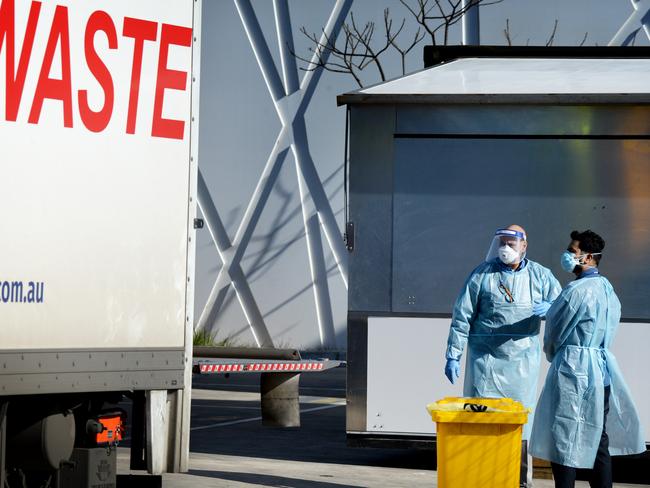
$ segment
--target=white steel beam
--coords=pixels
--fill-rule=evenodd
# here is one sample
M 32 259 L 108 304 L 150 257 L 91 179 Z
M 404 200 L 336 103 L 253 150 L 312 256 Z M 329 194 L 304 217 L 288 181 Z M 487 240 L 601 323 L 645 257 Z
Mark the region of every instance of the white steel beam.
M 285 141 L 287 130 L 282 130 L 276 141 L 247 207 L 233 242 L 228 248 L 234 250 L 228 255 L 224 254 L 221 259 L 225 259 L 197 324 L 197 328 L 202 329 L 209 328 L 214 322 L 225 298 L 226 293 L 231 282 L 229 271 L 231 266 L 239 263 L 249 242 L 273 187 L 289 149 L 289 144 Z M 214 214 L 218 217 L 214 203 L 206 199 L 205 204 L 206 208 L 214 208 Z M 202 196 L 199 194 L 199 206 L 202 202 Z M 210 219 L 206 218 L 208 225 Z
M 329 290 L 327 278 L 327 267 L 325 261 L 320 233 L 320 224 L 317 211 L 313 212 L 310 207 L 307 193 L 303 180 L 301 167 L 306 163 L 298 157 L 300 152 L 295 149 L 300 146 L 308 151 L 308 142 L 302 116 L 296 116 L 294 122 L 294 142 L 291 146 L 296 164 L 296 170 L 303 218 L 303 222 L 314 295 L 320 342 L 323 347 L 332 348 L 336 347 L 335 335 Z M 298 72 L 295 57 L 291 54 L 294 50 L 289 8 L 287 0 L 274 0 L 274 8 L 280 55 L 286 95 L 290 95 L 299 90 Z M 323 189 L 319 178 L 316 183 L 317 188 Z M 300 125 L 300 131 L 295 130 L 296 125 Z
M 632 5 L 634 10 L 630 16 L 620 28 L 608 44 L 610 46 L 626 46 L 631 44 L 634 40 L 639 30 L 643 28 L 646 35 L 650 40 L 650 0 L 631 0 Z
M 301 84 L 300 91 L 280 99 L 275 98 L 277 93 L 282 87 L 281 82 L 260 27 L 249 0 L 234 0 L 239 12 L 251 45 L 256 57 L 284 129 L 290 130 L 292 152 L 304 154 L 304 148 L 307 144 L 306 131 L 299 126 L 304 124 L 304 114 L 323 70 L 319 69 L 307 72 Z M 300 168 L 318 211 L 325 234 L 346 287 L 347 285 L 347 254 L 332 210 L 310 156 L 299 160 Z M 351 4 L 352 0 L 338 0 L 324 30 L 323 38 L 336 39 Z M 305 134 L 304 140 L 297 140 L 296 133 L 297 128 L 300 132 L 299 139 Z M 312 63 L 316 65 L 318 53 L 314 53 Z M 320 57 L 326 58 L 328 51 Z M 301 146 L 298 151 L 295 146 Z
M 263 317 L 258 307 L 246 278 L 241 268 L 238 264 L 228 269 L 230 280 L 236 292 L 238 300 L 249 324 L 258 347 L 273 347 L 273 342 L 264 322 Z M 229 261 L 229 256 L 232 252 L 232 247 L 226 230 L 215 207 L 202 174 L 199 172 L 197 189 L 200 207 L 204 217 L 209 232 L 215 244 L 221 259 L 224 263 Z
M 199 203 L 202 209 L 208 209 L 208 214 L 204 211 L 205 222 L 216 231 L 213 240 L 219 235 L 221 242 L 217 244 L 223 264 L 198 323 L 198 327 L 209 327 L 214 321 L 223 302 L 227 288 L 232 283 L 238 289 L 232 278 L 240 269 L 240 263 L 288 151 L 292 150 L 299 173 L 303 177 L 315 206 L 320 222 L 344 283 L 347 288 L 347 255 L 335 217 L 309 152 L 304 116 L 323 69 L 307 71 L 299 85 L 296 62 L 291 54 L 293 43 L 287 0 L 274 1 L 274 9 L 281 56 L 284 85 L 273 60 L 254 11 L 249 0 L 235 0 L 235 4 L 278 115 L 282 124 L 282 128 L 260 178 L 232 243 L 226 242 L 228 236 L 222 232 L 217 211 L 207 191 L 199 191 Z M 337 0 L 321 38 L 323 43 L 327 38 L 336 39 L 353 0 Z M 322 310 L 326 307 L 330 310 L 319 317 L 319 321 L 327 322 L 327 313 L 331 314 L 331 305 L 328 299 L 316 307 Z M 321 266 L 311 262 L 313 280 L 320 282 L 314 275 Z M 313 53 L 312 66 L 317 64 L 319 53 Z M 313 249 L 316 244 L 308 242 L 308 247 Z M 309 237 L 307 217 L 304 221 Z M 325 52 L 320 55 L 324 58 L 330 53 Z M 320 297 L 325 288 L 320 287 Z
M 245 31 L 253 49 L 254 54 L 272 98 L 275 102 L 284 97 L 284 92 L 281 80 L 276 69 L 268 46 L 264 39 L 264 36 L 251 3 L 247 0 L 235 0 L 235 5 L 237 9 Z
M 295 58 L 291 53 L 295 51 L 293 40 L 289 9 L 287 0 L 274 0 L 274 11 L 278 40 L 285 91 L 285 95 L 290 95 L 300 89 L 297 68 Z
M 308 253 L 317 318 L 320 343 L 322 347 L 332 349 L 337 347 L 328 281 L 327 268 L 325 261 L 320 231 L 320 223 L 317 214 L 308 210 L 306 189 L 299 172 L 298 163 L 295 168 L 298 172 L 298 181 L 302 205 L 303 223 L 305 227 Z

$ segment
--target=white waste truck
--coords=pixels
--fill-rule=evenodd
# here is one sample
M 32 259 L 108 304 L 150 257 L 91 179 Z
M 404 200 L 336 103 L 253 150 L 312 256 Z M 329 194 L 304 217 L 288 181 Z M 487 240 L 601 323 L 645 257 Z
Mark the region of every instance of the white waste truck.
M 113 444 L 128 436 L 131 443 L 131 467 L 157 472 L 187 470 L 191 354 L 197 161 L 200 0 L 27 1 L 0 0 L 0 486 L 14 486 L 15 478 L 29 486 L 40 486 L 40 480 L 58 476 L 59 486 L 93 486 L 81 478 L 94 469 L 105 487 L 115 485 Z M 133 400 L 129 432 L 124 432 L 124 413 L 117 405 L 127 397 Z

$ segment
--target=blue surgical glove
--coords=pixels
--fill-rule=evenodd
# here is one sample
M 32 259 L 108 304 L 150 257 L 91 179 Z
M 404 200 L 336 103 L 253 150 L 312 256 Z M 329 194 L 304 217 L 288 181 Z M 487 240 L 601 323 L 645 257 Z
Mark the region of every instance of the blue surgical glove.
M 452 359 L 447 359 L 445 370 L 445 375 L 453 385 L 458 378 L 460 374 L 460 365 L 458 360 Z
M 540 317 L 545 317 L 546 314 L 548 310 L 551 306 L 553 302 L 542 301 L 541 302 L 537 302 L 533 304 L 533 314 Z

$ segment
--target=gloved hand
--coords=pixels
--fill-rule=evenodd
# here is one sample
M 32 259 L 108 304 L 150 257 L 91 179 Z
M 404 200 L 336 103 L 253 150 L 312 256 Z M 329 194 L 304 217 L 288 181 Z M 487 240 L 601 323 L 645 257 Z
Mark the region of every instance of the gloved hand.
M 533 304 L 533 314 L 540 317 L 545 317 L 546 313 L 551 306 L 553 302 L 542 301 L 541 302 L 537 302 Z
M 460 365 L 458 360 L 452 359 L 447 359 L 445 370 L 445 375 L 453 385 L 458 378 L 460 374 Z

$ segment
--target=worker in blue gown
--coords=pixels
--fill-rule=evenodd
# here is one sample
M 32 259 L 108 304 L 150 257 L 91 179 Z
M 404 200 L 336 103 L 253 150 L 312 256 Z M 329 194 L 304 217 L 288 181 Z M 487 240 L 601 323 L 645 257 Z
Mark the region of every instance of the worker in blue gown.
M 611 284 L 597 269 L 606 243 L 598 234 L 588 230 L 583 232 L 572 231 L 570 245 L 561 258 L 563 270 L 576 274 L 576 279 L 567 285 L 547 312 L 544 339 L 544 352 L 551 363 L 539 401 L 532 431 L 530 451 L 536 457 L 551 461 L 556 488 L 572 488 L 575 484 L 576 468 L 591 469 L 589 484 L 593 488 L 612 487 L 611 455 L 635 454 L 645 452 L 646 448 L 638 414 L 615 358 L 609 349 L 616 333 L 621 315 L 621 305 Z
M 521 226 L 512 225 L 496 231 L 485 261 L 475 268 L 467 279 L 454 306 L 448 339 L 445 374 L 453 384 L 460 375 L 460 359 L 467 344 L 466 369 L 463 395 L 471 397 L 504 397 L 516 399 L 532 410 L 536 402 L 541 350 L 539 339 L 541 319 L 562 289 L 550 270 L 526 257 L 528 240 L 525 231 Z M 532 460 L 526 453 L 530 427 L 530 419 L 523 432 L 521 486 L 532 487 Z

